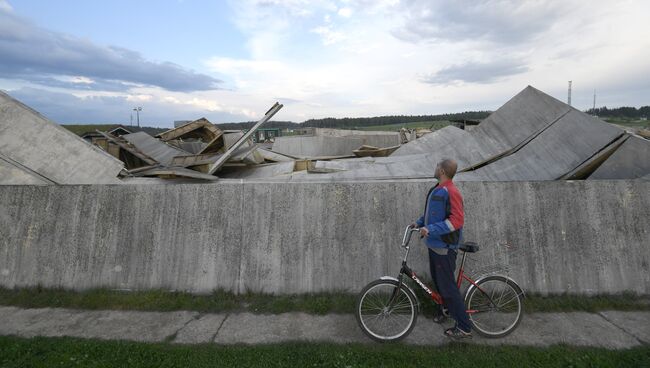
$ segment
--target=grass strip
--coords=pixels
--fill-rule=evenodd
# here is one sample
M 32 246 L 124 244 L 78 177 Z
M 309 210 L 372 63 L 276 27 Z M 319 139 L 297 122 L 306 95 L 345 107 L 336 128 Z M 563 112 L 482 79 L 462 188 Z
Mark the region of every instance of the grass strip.
M 97 310 L 109 309 L 114 310 L 167 311 L 183 310 L 205 312 L 242 312 L 263 313 L 304 312 L 312 314 L 343 313 L 354 313 L 356 295 L 345 292 L 290 295 L 274 295 L 254 293 L 236 294 L 218 290 L 206 295 L 198 295 L 185 292 L 176 292 L 160 290 L 125 291 L 106 289 L 94 289 L 83 291 L 75 291 L 35 287 L 10 289 L 0 287 L 0 305 L 28 308 L 67 308 Z M 571 295 L 527 295 L 523 302 L 526 313 L 541 312 L 565 312 L 576 311 L 595 312 L 605 310 L 628 310 L 645 311 L 650 310 L 650 304 L 647 297 L 643 297 L 630 293 L 614 295 L 583 296 Z M 431 314 L 434 306 L 421 291 L 417 292 L 425 315 Z
M 439 348 L 408 346 L 399 344 L 387 345 L 370 345 L 354 344 L 342 345 L 311 343 L 290 343 L 250 346 L 243 345 L 223 346 L 206 344 L 200 345 L 173 345 L 166 343 L 153 344 L 122 341 L 107 341 L 62 337 L 52 338 L 37 337 L 28 339 L 8 336 L 0 336 L 0 367 L 42 367 L 65 366 L 106 367 L 265 367 L 420 367 L 428 366 L 443 367 L 479 366 L 484 367 L 634 367 L 650 366 L 650 347 L 646 345 L 632 349 L 615 351 L 598 348 L 579 348 L 559 345 L 546 348 L 501 346 L 495 347 L 460 344 L 456 343 Z

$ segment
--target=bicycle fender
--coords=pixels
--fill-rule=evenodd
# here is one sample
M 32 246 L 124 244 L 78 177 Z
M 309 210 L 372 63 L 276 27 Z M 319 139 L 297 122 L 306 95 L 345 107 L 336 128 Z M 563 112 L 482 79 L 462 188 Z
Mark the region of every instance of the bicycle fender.
M 407 284 L 403 282 L 402 281 L 402 285 L 408 289 L 412 294 L 414 296 L 419 309 L 420 300 L 419 299 L 413 289 Z M 382 280 L 389 280 L 397 282 L 399 282 L 400 281 L 396 278 L 391 276 L 383 276 L 379 278 Z
M 485 275 L 474 281 L 477 285 L 478 284 L 486 278 L 488 277 L 492 277 L 494 276 L 503 278 L 512 283 L 521 291 L 521 296 L 525 298 L 525 293 L 524 291 L 518 284 L 515 280 L 507 276 L 495 274 L 488 274 L 490 275 Z M 467 289 L 463 297 L 463 300 L 465 300 L 472 290 L 476 287 L 474 284 L 470 284 L 470 285 Z

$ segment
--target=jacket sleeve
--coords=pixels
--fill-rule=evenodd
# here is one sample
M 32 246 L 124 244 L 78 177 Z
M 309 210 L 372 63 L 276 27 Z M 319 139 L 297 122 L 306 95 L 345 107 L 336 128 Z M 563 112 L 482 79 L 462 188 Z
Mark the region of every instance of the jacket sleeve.
M 424 226 L 424 216 L 421 216 L 416 222 L 417 226 L 420 227 Z
M 426 226 L 427 229 L 429 233 L 429 236 L 434 235 L 444 235 L 449 233 L 453 231 L 450 226 L 449 220 L 445 219 L 444 221 L 437 222 Z
M 450 190 L 448 199 L 450 202 L 450 216 L 444 220 L 427 226 L 430 235 L 445 235 L 461 228 L 464 223 L 464 213 L 462 197 L 457 190 Z

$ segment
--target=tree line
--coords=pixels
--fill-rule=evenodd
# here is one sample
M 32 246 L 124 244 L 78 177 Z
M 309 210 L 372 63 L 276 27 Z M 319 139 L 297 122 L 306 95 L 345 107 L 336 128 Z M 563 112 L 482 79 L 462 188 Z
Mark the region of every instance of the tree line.
M 614 108 L 610 109 L 605 106 L 594 109 L 592 108 L 586 111 L 586 113 L 597 116 L 602 117 L 632 118 L 650 118 L 650 106 L 643 106 L 639 108 L 631 107 L 622 107 Z
M 311 119 L 299 123 L 288 121 L 269 121 L 263 126 L 266 128 L 296 129 L 305 127 L 328 128 L 341 128 L 350 129 L 371 126 L 402 124 L 427 121 L 464 120 L 478 120 L 486 118 L 491 112 L 489 111 L 466 111 L 466 112 L 446 114 L 430 115 L 395 115 L 372 117 L 350 118 L 333 118 Z M 255 123 L 253 120 L 248 122 L 216 124 L 220 129 L 250 129 Z

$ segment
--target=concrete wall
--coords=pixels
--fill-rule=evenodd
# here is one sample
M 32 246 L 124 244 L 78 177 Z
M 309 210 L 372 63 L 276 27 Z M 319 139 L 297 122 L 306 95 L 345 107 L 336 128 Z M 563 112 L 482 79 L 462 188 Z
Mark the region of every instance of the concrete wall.
M 7 287 L 37 285 L 80 289 L 101 286 L 121 288 L 160 288 L 206 292 L 216 288 L 284 293 L 336 290 L 358 291 L 366 283 L 384 274 L 397 274 L 401 253 L 399 246 L 402 228 L 419 215 L 429 182 L 412 180 L 338 183 L 284 183 L 223 181 L 218 184 L 50 186 L 0 186 L 0 284 Z M 466 239 L 479 241 L 481 249 L 467 264 L 478 273 L 504 269 L 529 292 L 610 293 L 631 291 L 650 295 L 650 229 L 650 181 L 571 181 L 567 182 L 460 182 L 467 212 Z M 429 275 L 425 249 L 417 240 L 409 262 L 420 274 Z

